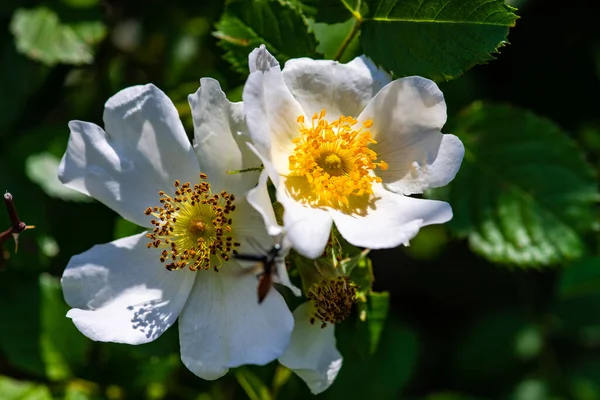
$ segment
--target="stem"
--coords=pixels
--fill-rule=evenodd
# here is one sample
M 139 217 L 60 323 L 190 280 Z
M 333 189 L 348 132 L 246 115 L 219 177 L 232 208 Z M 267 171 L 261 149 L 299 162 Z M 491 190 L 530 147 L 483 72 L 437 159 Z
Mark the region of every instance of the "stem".
M 362 20 L 358 18 L 355 18 L 355 21 L 353 26 L 347 36 L 342 43 L 335 56 L 334 55 L 334 60 L 339 61 L 345 51 L 358 32 L 361 24 Z
M 247 172 L 256 171 L 261 171 L 265 168 L 262 166 L 258 167 L 252 167 L 244 169 L 236 170 L 226 170 L 227 174 L 235 174 Z
M 12 226 L 12 233 L 20 233 L 26 229 L 26 224 L 20 220 L 14 203 L 12 194 L 7 191 L 4 195 L 4 200 L 5 204 Z

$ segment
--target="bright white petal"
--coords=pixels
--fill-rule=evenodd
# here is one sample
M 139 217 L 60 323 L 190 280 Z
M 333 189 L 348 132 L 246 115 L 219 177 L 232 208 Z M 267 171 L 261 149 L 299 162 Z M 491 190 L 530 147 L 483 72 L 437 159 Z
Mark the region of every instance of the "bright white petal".
M 285 65 L 283 72 L 284 79 L 291 92 L 309 117 L 325 109 L 328 120 L 334 120 L 343 115 L 357 117 L 377 92 L 390 81 L 389 75 L 379 69 L 366 57 L 362 56 L 357 58 L 346 64 L 328 60 L 313 60 L 309 58 L 301 58 L 289 60 Z
M 387 154 L 380 156 L 384 161 L 393 160 L 386 171 L 377 171 L 377 175 L 381 177 L 386 188 L 397 193 L 408 194 L 420 193 L 429 188 L 443 187 L 453 180 L 460 167 L 464 154 L 464 146 L 458 137 L 450 134 L 442 134 L 438 132 L 422 132 L 421 137 L 413 136 L 421 141 L 410 143 L 406 147 L 391 149 Z
M 192 372 L 204 379 L 216 379 L 225 374 L 229 368 L 247 364 L 265 365 L 280 356 L 288 345 L 293 326 L 293 317 L 282 297 L 276 290 L 272 289 L 262 303 L 258 304 L 256 277 L 236 267 L 226 266 L 219 272 L 207 271 L 198 273 L 197 280 L 188 302 L 180 317 L 179 327 L 182 361 Z
M 379 160 L 385 161 L 389 167 L 386 171 L 376 170 L 377 175 L 381 177 L 388 188 L 396 192 L 405 194 L 422 193 L 426 188 L 444 186 L 454 178 L 460 166 L 465 151 L 459 139 L 452 135 L 443 135 L 440 130 L 446 121 L 446 107 L 443 95 L 434 82 L 420 77 L 409 77 L 393 81 L 382 89 L 367 106 L 358 119 L 362 121 L 370 119 L 374 122 L 370 130 L 378 144 L 370 146 L 378 155 Z
M 252 51 L 249 55 L 249 67 L 250 73 L 257 71 L 267 71 L 273 67 L 278 67 L 279 65 L 278 61 L 267 51 L 265 45 L 261 45 Z
M 259 212 L 262 217 L 267 230 L 270 235 L 275 236 L 281 234 L 282 228 L 277 222 L 271 201 L 269 195 L 267 185 L 267 181 L 269 177 L 268 171 L 266 169 L 261 172 L 258 184 L 257 186 L 249 191 L 247 195 L 247 200 L 252 207 Z
M 250 135 L 256 147 L 261 154 L 269 158 L 280 174 L 287 174 L 289 170 L 289 156 L 295 147 L 292 140 L 299 135 L 300 126 L 297 122 L 298 116 L 305 116 L 302 108 L 289 91 L 284 81 L 279 66 L 275 65 L 266 70 L 256 70 L 249 75 L 243 90 L 244 112 Z
M 95 124 L 72 120 L 69 124 L 71 131 L 67 150 L 59 167 L 59 178 L 66 186 L 98 199 L 127 219 L 143 226 L 149 227 L 149 218 L 143 214 L 144 208 L 157 204 L 159 190 L 171 190 L 175 178 L 184 181 L 197 181 L 199 171 L 197 161 L 180 121 L 175 107 L 165 94 L 153 85 L 129 87 L 114 95 L 105 105 L 104 120 L 107 134 Z
M 277 198 L 284 208 L 283 220 L 284 224 L 284 233 L 294 249 L 304 256 L 313 259 L 319 257 L 324 250 L 328 240 L 332 225 L 332 217 L 328 211 L 316 208 L 306 207 L 288 196 L 284 188 L 277 189 Z
M 72 308 L 67 314 L 82 333 L 93 340 L 108 342 L 135 344 L 150 342 L 158 337 L 173 324 L 180 313 L 187 299 L 195 278 L 195 274 L 187 270 L 169 272 L 159 260 L 159 249 L 146 249 L 147 239 L 143 233 L 114 241 L 108 244 L 98 245 L 83 253 L 72 257 L 62 277 L 61 282 L 65 300 Z
M 326 390 L 334 381 L 342 365 L 343 358 L 336 348 L 336 340 L 334 334 L 334 325 L 328 324 L 324 329 L 319 322 L 311 325 L 308 303 L 302 303 L 294 312 L 295 325 L 292 334 L 289 347 L 279 359 L 280 363 L 291 369 L 306 382 L 313 394 L 318 394 Z
M 374 249 L 392 248 L 402 244 L 406 245 L 419 231 L 422 226 L 445 223 L 452 218 L 452 211 L 449 204 L 441 201 L 412 198 L 390 192 L 384 189 L 379 185 L 375 185 L 374 190 L 377 199 L 373 207 L 368 209 L 367 215 L 363 216 L 345 214 L 338 211 L 332 210 L 333 218 L 336 225 L 342 236 L 350 243 L 356 246 Z
M 232 103 L 228 101 L 218 82 L 210 78 L 201 78 L 201 86 L 197 92 L 188 97 L 194 122 L 194 147 L 202 172 L 207 174 L 212 185 L 219 191 L 237 189 L 242 194 L 255 185 L 258 178 L 258 172 L 249 172 L 234 174 L 230 174 L 226 171 L 231 171 L 260 166 L 261 162 L 245 145 L 247 138 L 241 134 L 247 130 L 243 116 L 242 103 Z

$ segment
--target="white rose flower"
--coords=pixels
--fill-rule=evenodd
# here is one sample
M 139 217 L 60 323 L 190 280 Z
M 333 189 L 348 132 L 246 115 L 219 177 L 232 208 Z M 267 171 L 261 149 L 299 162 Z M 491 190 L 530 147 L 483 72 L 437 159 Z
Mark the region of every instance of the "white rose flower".
M 68 148 L 59 167 L 59 179 L 67 186 L 99 200 L 127 219 L 150 230 L 144 233 L 96 246 L 70 260 L 61 281 L 66 301 L 72 308 L 67 314 L 81 332 L 93 340 L 133 344 L 145 343 L 156 339 L 178 319 L 182 362 L 195 374 L 205 379 L 215 379 L 225 374 L 229 368 L 247 364 L 265 364 L 279 357 L 288 345 L 293 326 L 293 317 L 281 295 L 272 289 L 263 302 L 258 304 L 256 277 L 239 266 L 232 254 L 233 250 L 256 252 L 248 243 L 249 239 L 268 245 L 273 243 L 259 214 L 249 204 L 243 195 L 256 184 L 256 173 L 229 175 L 226 171 L 257 165 L 261 162 L 249 151 L 238 131 L 244 126 L 241 103 L 230 103 L 215 80 L 203 79 L 199 90 L 189 97 L 195 124 L 195 151 L 189 142 L 174 105 L 163 92 L 152 85 L 130 87 L 116 94 L 105 105 L 104 118 L 105 130 L 91 123 L 72 120 Z M 265 210 L 271 205 L 260 200 L 258 208 Z M 287 282 L 286 269 L 278 266 L 279 272 Z
M 389 248 L 408 243 L 422 226 L 447 222 L 452 216 L 451 207 L 446 202 L 407 197 L 429 188 L 440 187 L 450 182 L 458 171 L 464 154 L 464 148 L 457 136 L 440 133 L 446 119 L 446 108 L 443 95 L 434 82 L 415 76 L 390 81 L 389 76 L 363 55 L 346 64 L 326 60 L 296 59 L 289 60 L 282 71 L 277 61 L 261 46 L 250 55 L 250 74 L 243 90 L 244 110 L 249 134 L 270 178 L 277 190 L 277 199 L 284 207 L 283 220 L 286 234 L 295 249 L 306 257 L 317 258 L 325 248 L 333 222 L 343 237 L 353 245 L 375 249 Z

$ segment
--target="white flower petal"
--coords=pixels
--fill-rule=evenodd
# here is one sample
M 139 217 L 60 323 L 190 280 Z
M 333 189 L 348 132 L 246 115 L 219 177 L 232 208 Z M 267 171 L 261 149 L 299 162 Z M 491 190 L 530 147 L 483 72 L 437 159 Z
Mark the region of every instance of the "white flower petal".
M 389 167 L 386 171 L 376 170 L 376 174 L 381 177 L 388 188 L 396 192 L 406 194 L 421 193 L 427 188 L 444 186 L 454 178 L 460 166 L 465 149 L 459 139 L 452 135 L 443 135 L 440 130 L 446 121 L 446 107 L 443 95 L 434 82 L 420 77 L 409 77 L 396 80 L 384 87 L 372 100 L 358 118 L 361 121 L 372 119 L 374 125 L 369 129 L 377 143 L 370 147 L 378 154 L 378 159 L 386 162 Z
M 292 94 L 301 105 L 307 115 L 311 117 L 316 113 L 320 113 L 322 109 L 326 110 L 327 119 L 331 121 L 337 119 L 341 115 L 357 117 L 376 93 L 384 86 L 390 82 L 390 78 L 385 71 L 378 69 L 366 56 L 356 58 L 347 64 L 342 64 L 336 61 L 326 60 L 313 60 L 309 58 L 301 58 L 289 60 L 285 65 L 283 71 L 284 80 Z
M 465 152 L 463 144 L 458 137 L 451 134 L 442 134 L 438 132 L 422 132 L 418 142 L 414 142 L 402 148 L 389 149 L 389 153 L 380 158 L 386 161 L 393 160 L 386 171 L 376 171 L 378 176 L 382 178 L 386 188 L 397 193 L 408 194 L 420 193 L 429 188 L 443 187 L 453 180 L 459 169 Z
M 275 282 L 285 286 L 290 289 L 295 296 L 301 296 L 302 294 L 301 290 L 297 286 L 293 285 L 289 278 L 286 264 L 283 260 L 285 255 L 281 252 L 281 262 L 276 262 L 277 273 L 274 279 Z
M 249 54 L 249 58 L 248 60 L 250 73 L 257 71 L 268 71 L 270 68 L 279 66 L 279 64 L 275 57 L 269 53 L 266 49 L 265 45 L 261 45 L 255 49 Z
M 334 326 L 329 324 L 323 329 L 319 323 L 311 324 L 308 303 L 302 303 L 294 312 L 294 319 L 295 323 L 289 346 L 281 357 L 279 357 L 279 362 L 292 370 L 305 381 L 313 394 L 318 394 L 326 390 L 334 381 L 342 365 L 343 359 L 336 347 L 336 340 L 334 334 Z
M 263 365 L 270 362 L 282 354 L 288 344 L 293 327 L 293 317 L 281 295 L 275 290 L 271 290 L 262 303 L 258 304 L 257 291 L 257 280 L 254 275 L 246 273 L 239 268 L 227 265 L 218 273 L 207 271 L 198 273 L 197 280 L 188 302 L 180 317 L 179 327 L 182 361 L 192 372 L 204 379 L 216 379 L 226 373 L 229 368 L 247 364 Z
M 194 281 L 195 274 L 186 270 L 169 272 L 159 261 L 159 249 L 146 249 L 147 239 L 144 232 L 106 244 L 95 246 L 83 253 L 72 257 L 62 277 L 61 282 L 65 300 L 72 308 L 67 314 L 82 333 L 93 340 L 133 344 L 140 344 L 154 340 L 173 324 L 183 308 Z
M 449 204 L 441 201 L 412 198 L 390 192 L 384 189 L 379 185 L 374 185 L 374 191 L 376 199 L 373 208 L 369 208 L 366 216 L 351 215 L 345 214 L 335 210 L 331 210 L 335 224 L 343 237 L 350 243 L 356 246 L 374 249 L 392 248 L 402 244 L 406 245 L 419 231 L 422 226 L 445 223 L 452 218 L 452 211 Z
M 67 186 L 97 199 L 129 220 L 146 227 L 150 226 L 148 217 L 144 215 L 144 208 L 157 204 L 159 190 L 171 191 L 175 178 L 184 181 L 197 181 L 199 171 L 197 161 L 174 106 L 167 96 L 153 85 L 129 87 L 114 95 L 105 105 L 104 120 L 107 133 L 94 124 L 72 120 L 69 125 L 71 132 L 68 147 L 59 167 L 59 178 Z
M 260 166 L 260 160 L 245 145 L 247 138 L 241 134 L 247 130 L 243 116 L 242 103 L 232 103 L 228 101 L 218 82 L 210 78 L 201 78 L 201 86 L 196 92 L 188 97 L 194 122 L 194 147 L 202 172 L 207 174 L 212 185 L 219 191 L 236 189 L 241 195 L 254 186 L 258 178 L 258 172 L 247 172 L 235 174 L 227 174 L 231 171 Z
M 287 174 L 289 170 L 289 156 L 295 147 L 292 140 L 299 135 L 299 126 L 297 122 L 298 116 L 304 116 L 304 112 L 301 106 L 294 98 L 284 83 L 280 67 L 276 65 L 267 70 L 256 70 L 249 75 L 243 90 L 244 112 L 250 135 L 254 144 L 261 154 L 269 158 L 280 174 Z
M 268 234 L 274 236 L 281 234 L 282 228 L 277 222 L 271 201 L 268 193 L 267 182 L 269 175 L 268 170 L 264 169 L 261 173 L 259 180 L 258 185 L 247 193 L 247 199 L 249 203 L 254 209 L 258 211 L 263 218 L 264 224 L 266 227 Z
M 299 203 L 288 196 L 284 188 L 277 189 L 277 198 L 284 208 L 283 220 L 284 224 L 284 233 L 294 249 L 304 256 L 313 259 L 319 257 L 325 249 L 330 234 L 332 223 L 332 217 L 328 211 L 322 209 L 307 207 Z

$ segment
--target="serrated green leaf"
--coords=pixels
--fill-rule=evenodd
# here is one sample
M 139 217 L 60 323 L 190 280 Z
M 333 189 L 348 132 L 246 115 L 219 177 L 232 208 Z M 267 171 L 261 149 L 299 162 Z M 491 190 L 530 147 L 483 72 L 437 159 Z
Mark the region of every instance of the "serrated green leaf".
M 598 189 L 593 170 L 573 141 L 552 122 L 526 111 L 508 106 L 495 106 L 476 103 L 458 116 L 452 132 L 461 138 L 466 148 L 465 158 L 457 176 L 448 187 L 436 192 L 448 199 L 453 208 L 454 216 L 448 226 L 460 235 L 467 236 L 473 250 L 494 262 L 514 264 L 524 267 L 540 267 L 563 262 L 583 256 L 587 248 L 582 235 L 597 228 L 596 204 L 599 198 Z
M 93 61 L 93 51 L 90 45 L 102 39 L 105 33 L 103 25 L 97 21 L 79 23 L 75 28 L 61 23 L 56 13 L 44 6 L 32 9 L 18 9 L 13 15 L 10 25 L 10 29 L 16 39 L 16 46 L 19 51 L 31 58 L 48 65 L 54 65 L 58 63 L 75 64 L 87 64 Z
M 440 81 L 455 78 L 473 66 L 493 59 L 492 54 L 505 44 L 509 28 L 514 26 L 517 16 L 513 13 L 514 9 L 507 5 L 501 0 L 366 0 L 370 12 L 365 16 L 361 29 L 361 43 L 365 54 L 397 76 L 419 75 Z
M 281 64 L 290 58 L 315 55 L 316 41 L 312 32 L 309 32 L 308 24 L 301 12 L 289 3 L 276 0 L 259 0 L 249 3 L 244 0 L 235 0 L 227 4 L 226 10 L 221 19 L 217 24 L 217 31 L 213 34 L 220 39 L 219 45 L 226 50 L 225 58 L 230 62 L 235 70 L 243 74 L 248 74 L 247 58 L 250 51 L 264 43 Z
M 235 375 L 238 382 L 250 400 L 272 400 L 272 397 L 268 387 L 264 382 L 262 382 L 258 376 L 252 372 L 246 367 L 242 367 L 235 370 Z

